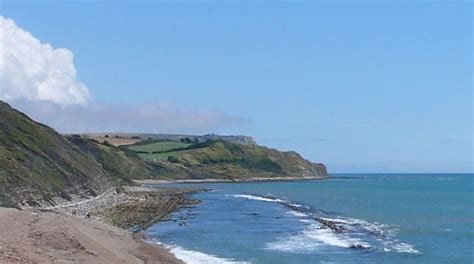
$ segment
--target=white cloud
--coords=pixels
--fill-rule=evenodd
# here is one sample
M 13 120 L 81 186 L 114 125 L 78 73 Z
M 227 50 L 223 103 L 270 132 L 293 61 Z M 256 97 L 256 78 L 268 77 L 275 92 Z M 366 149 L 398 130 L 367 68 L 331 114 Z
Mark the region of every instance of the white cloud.
M 145 104 L 111 104 L 96 102 L 90 102 L 87 106 L 77 105 L 60 106 L 54 103 L 46 101 L 10 100 L 12 106 L 24 112 L 34 119 L 49 125 L 64 133 L 99 132 L 138 132 L 161 133 L 196 133 L 200 134 L 217 132 L 224 127 L 246 125 L 247 121 L 227 115 L 218 111 L 201 109 L 185 109 L 179 108 L 171 104 L 167 104 L 154 102 Z
M 76 79 L 76 71 L 73 61 L 73 53 L 67 49 L 53 49 L 50 44 L 43 44 L 29 33 L 16 25 L 14 21 L 0 16 L 0 99 L 8 102 L 14 107 L 35 119 L 65 133 L 94 132 L 142 132 L 165 133 L 204 133 L 215 132 L 224 126 L 242 125 L 245 121 L 225 114 L 218 111 L 202 109 L 183 109 L 170 104 L 155 102 L 144 104 L 116 104 L 104 103 L 93 100 L 87 87 Z
M 77 80 L 75 67 L 73 61 L 73 54 L 70 50 L 61 48 L 55 49 L 49 44 L 44 44 L 34 37 L 28 32 L 17 26 L 13 20 L 0 16 L 0 98 L 4 100 L 21 99 L 34 100 L 43 100 L 50 101 L 62 106 L 78 104 L 83 105 L 87 104 L 90 98 L 89 90 L 85 85 Z

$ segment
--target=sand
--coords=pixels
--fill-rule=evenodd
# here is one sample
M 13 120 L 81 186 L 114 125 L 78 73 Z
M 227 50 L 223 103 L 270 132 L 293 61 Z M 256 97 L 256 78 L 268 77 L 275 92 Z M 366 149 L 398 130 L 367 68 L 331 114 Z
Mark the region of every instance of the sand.
M 144 242 L 140 234 L 133 234 L 129 232 L 93 219 L 88 219 L 51 212 L 31 210 L 20 210 L 8 208 L 0 208 L 0 263 L 184 263 L 173 256 L 167 249 Z

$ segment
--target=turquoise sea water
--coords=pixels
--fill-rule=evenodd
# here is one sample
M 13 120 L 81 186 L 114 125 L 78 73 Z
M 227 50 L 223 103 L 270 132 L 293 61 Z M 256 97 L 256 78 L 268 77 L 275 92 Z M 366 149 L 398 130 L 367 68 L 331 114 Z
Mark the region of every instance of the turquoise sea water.
M 315 181 L 249 183 L 199 184 L 199 188 L 209 188 L 213 190 L 195 195 L 202 203 L 193 208 L 186 208 L 172 215 L 172 220 L 155 224 L 145 232 L 149 239 L 169 246 L 172 252 L 188 263 L 474 263 L 474 174 L 339 174 L 328 180 Z M 340 229 L 336 230 L 327 227 L 320 221 L 328 221 Z

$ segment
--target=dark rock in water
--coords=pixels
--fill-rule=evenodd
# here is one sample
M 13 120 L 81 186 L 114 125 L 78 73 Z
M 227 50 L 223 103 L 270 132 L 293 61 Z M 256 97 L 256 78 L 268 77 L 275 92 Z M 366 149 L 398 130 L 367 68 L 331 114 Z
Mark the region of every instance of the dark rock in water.
M 360 244 L 354 244 L 352 245 L 348 248 L 355 249 L 365 249 L 366 247 Z
M 323 226 L 328 228 L 336 232 L 337 233 L 341 233 L 348 230 L 342 226 L 337 224 L 336 222 L 319 218 L 317 218 L 315 219 L 323 225 Z

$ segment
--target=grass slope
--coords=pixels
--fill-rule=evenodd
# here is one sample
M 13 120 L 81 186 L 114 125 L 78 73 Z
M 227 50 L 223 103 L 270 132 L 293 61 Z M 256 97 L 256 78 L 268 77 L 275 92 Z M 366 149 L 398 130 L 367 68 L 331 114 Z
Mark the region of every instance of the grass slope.
M 45 202 L 53 205 L 56 198 L 70 199 L 72 195 L 94 195 L 106 189 L 126 183 L 130 183 L 133 179 L 159 178 L 164 179 L 196 179 L 209 178 L 239 180 L 257 177 L 327 177 L 326 169 L 323 164 L 310 163 L 295 152 L 282 152 L 254 144 L 239 144 L 221 140 L 210 140 L 206 142 L 191 144 L 179 142 L 163 141 L 142 142 L 129 146 L 116 147 L 106 144 L 101 144 L 79 136 L 62 136 L 52 129 L 31 119 L 22 113 L 17 111 L 0 100 L 0 206 L 36 205 Z
M 221 140 L 215 140 L 191 145 L 186 148 L 181 147 L 173 149 L 168 149 L 158 154 L 159 158 L 150 163 L 158 173 L 162 177 L 173 179 L 194 179 L 209 178 L 239 180 L 260 177 L 318 177 L 323 178 L 327 176 L 327 171 L 323 164 L 312 163 L 304 159 L 295 152 L 283 152 L 265 147 L 256 145 L 248 145 L 236 144 Z M 158 151 L 152 147 L 156 144 L 152 143 L 141 146 L 149 151 Z M 130 149 L 137 149 L 133 146 L 129 146 Z
M 179 149 L 188 147 L 192 144 L 172 141 L 158 141 L 147 144 L 137 144 L 127 147 L 131 150 L 135 152 L 142 158 L 148 160 L 166 160 L 170 156 L 166 153 L 174 149 Z
M 141 160 L 128 156 L 123 152 L 111 147 L 100 145 L 88 140 L 62 136 L 52 129 L 42 124 L 35 122 L 23 114 L 15 110 L 0 100 L 0 206 L 16 206 L 20 204 L 36 205 L 39 200 L 54 203 L 53 198 L 58 196 L 68 200 L 71 194 L 94 194 L 123 182 L 129 182 L 132 176 L 140 178 L 149 178 L 149 173 Z

